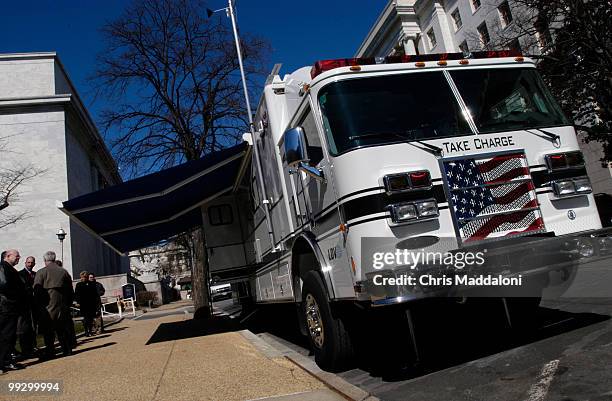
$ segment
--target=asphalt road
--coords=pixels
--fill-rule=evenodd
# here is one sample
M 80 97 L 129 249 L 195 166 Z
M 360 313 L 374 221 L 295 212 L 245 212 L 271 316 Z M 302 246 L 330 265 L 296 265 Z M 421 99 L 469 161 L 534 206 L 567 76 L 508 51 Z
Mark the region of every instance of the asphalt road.
M 610 259 L 580 266 L 573 286 L 565 293 L 569 296 L 554 300 L 543 300 L 532 327 L 526 331 L 514 331 L 507 327 L 502 308 L 496 313 L 479 308 L 466 310 L 464 305 L 441 309 L 428 309 L 427 313 L 414 316 L 421 363 L 414 366 L 408 339 L 404 343 L 392 327 L 378 333 L 367 346 L 370 357 L 362 358 L 355 369 L 338 373 L 346 380 L 383 400 L 504 400 L 538 401 L 549 400 L 571 401 L 594 400 L 612 400 L 612 264 Z M 304 338 L 298 334 L 294 308 L 277 306 L 260 311 L 259 323 L 250 330 L 269 335 L 305 355 L 309 354 Z M 217 307 L 225 309 L 231 305 L 216 303 Z

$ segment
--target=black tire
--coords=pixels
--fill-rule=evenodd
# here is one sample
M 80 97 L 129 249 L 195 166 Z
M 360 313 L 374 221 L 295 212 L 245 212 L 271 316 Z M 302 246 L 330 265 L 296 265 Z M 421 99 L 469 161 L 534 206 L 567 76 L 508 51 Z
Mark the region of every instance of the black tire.
M 308 339 L 315 356 L 315 361 L 322 369 L 334 372 L 347 368 L 352 362 L 354 353 L 351 341 L 344 322 L 339 318 L 333 316 L 323 281 L 317 272 L 312 271 L 307 273 L 303 279 L 301 311 L 306 321 Z M 315 324 L 318 320 L 319 324 Z

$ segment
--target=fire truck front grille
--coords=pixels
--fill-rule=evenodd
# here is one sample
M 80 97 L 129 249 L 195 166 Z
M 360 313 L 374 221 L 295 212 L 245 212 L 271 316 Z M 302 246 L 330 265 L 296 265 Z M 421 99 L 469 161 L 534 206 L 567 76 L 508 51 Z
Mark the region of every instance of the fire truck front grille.
M 447 159 L 443 160 L 444 177 L 449 196 L 449 204 L 459 236 L 464 242 L 485 240 L 502 237 L 527 235 L 545 231 L 544 225 L 527 161 L 523 152 Z

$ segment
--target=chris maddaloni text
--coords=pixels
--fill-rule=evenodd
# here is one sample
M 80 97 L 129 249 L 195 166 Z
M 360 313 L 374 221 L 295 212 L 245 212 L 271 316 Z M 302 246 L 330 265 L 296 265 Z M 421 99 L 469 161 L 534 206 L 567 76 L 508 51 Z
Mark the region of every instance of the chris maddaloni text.
M 416 285 L 429 286 L 451 286 L 456 285 L 479 286 L 522 286 L 522 274 L 515 277 L 505 277 L 501 275 L 488 275 L 470 276 L 466 275 L 442 276 L 436 276 L 424 274 L 416 277 L 407 274 L 403 274 L 397 277 L 385 277 L 381 274 L 373 275 L 373 284 L 381 286 L 391 285 L 400 286 L 412 286 Z

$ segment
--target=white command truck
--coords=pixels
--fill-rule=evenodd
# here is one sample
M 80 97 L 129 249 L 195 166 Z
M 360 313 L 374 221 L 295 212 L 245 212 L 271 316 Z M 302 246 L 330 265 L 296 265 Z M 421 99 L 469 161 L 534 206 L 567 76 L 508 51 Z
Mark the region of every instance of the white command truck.
M 532 60 L 510 52 L 477 53 L 325 60 L 280 78 L 277 66 L 267 80 L 255 117 L 255 138 L 244 136 L 251 144 L 251 163 L 244 170 L 238 192 L 215 201 L 208 207 L 204 220 L 212 278 L 222 282 L 242 278 L 254 303 L 296 303 L 303 334 L 308 336 L 318 364 L 325 369 L 339 369 L 350 359 L 353 351 L 351 329 L 364 311 L 402 308 L 413 334 L 410 306 L 424 298 L 445 297 L 464 300 L 472 296 L 491 296 L 503 301 L 509 323 L 538 305 L 543 290 L 554 285 L 567 286 L 575 273 L 576 259 L 596 255 L 598 243 L 605 244 L 607 231 L 603 231 L 575 131 L 543 83 Z M 487 260 L 487 268 L 462 268 L 462 281 L 456 281 L 458 253 L 473 249 L 475 261 Z M 521 287 L 524 292 L 503 293 L 509 286 Z M 492 273 L 478 281 L 476 273 L 485 271 Z M 423 259 L 414 259 L 414 252 L 423 252 Z

